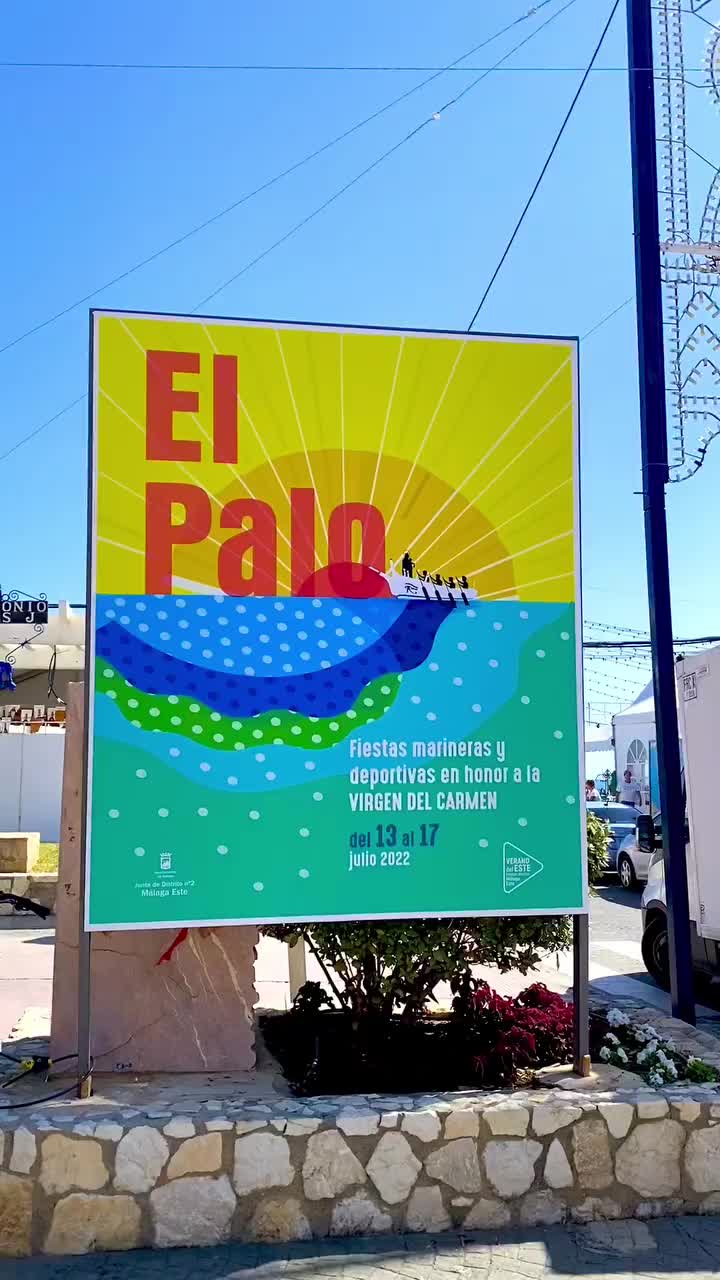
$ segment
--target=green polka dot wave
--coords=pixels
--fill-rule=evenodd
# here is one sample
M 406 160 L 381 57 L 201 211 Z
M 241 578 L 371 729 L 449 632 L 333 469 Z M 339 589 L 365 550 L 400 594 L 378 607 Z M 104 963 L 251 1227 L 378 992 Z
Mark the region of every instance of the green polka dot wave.
M 187 697 L 147 694 L 133 687 L 108 662 L 100 661 L 96 668 L 96 691 L 113 701 L 124 718 L 140 729 L 178 735 L 220 750 L 236 750 L 260 744 L 290 746 L 316 750 L 330 748 L 355 730 L 378 719 L 389 710 L 398 693 L 402 677 L 397 674 L 379 678 L 369 684 L 348 711 L 331 718 L 307 717 L 290 710 L 278 710 L 240 719 L 226 717 Z

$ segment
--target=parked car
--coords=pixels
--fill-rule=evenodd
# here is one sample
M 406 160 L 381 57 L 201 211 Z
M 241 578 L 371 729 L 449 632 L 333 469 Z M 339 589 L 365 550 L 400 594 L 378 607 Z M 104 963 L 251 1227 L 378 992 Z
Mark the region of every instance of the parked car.
M 651 855 L 648 849 L 643 847 L 643 842 L 638 840 L 637 827 L 632 833 L 626 836 L 621 843 L 617 852 L 617 872 L 621 885 L 625 888 L 631 889 L 637 887 L 638 882 L 646 882 L 648 878 Z
M 609 825 L 611 833 L 611 840 L 608 850 L 608 872 L 620 874 L 619 867 L 619 852 L 626 839 L 634 836 L 639 810 L 632 805 L 613 802 L 604 802 L 592 801 L 587 803 L 587 810 L 603 820 Z M 631 875 L 630 882 L 624 887 L 629 887 L 634 881 Z M 621 883 L 626 884 L 620 875 Z

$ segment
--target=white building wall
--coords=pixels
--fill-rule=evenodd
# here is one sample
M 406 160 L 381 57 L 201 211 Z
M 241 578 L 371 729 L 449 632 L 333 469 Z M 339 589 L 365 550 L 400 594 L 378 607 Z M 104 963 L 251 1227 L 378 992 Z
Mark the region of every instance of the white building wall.
M 30 734 L 25 732 L 0 735 L 0 831 L 39 831 L 43 842 L 59 842 L 65 733 L 61 731 L 46 733 Z

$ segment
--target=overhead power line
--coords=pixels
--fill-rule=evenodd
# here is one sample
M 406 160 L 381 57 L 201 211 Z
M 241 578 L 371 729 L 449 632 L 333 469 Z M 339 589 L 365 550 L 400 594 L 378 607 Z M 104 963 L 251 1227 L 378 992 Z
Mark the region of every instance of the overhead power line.
M 685 9 L 682 11 L 696 17 L 702 22 L 716 32 L 720 31 L 720 27 L 709 20 L 702 14 L 698 10 L 695 6 L 690 9 Z
M 455 69 L 470 56 L 492 43 L 555 0 L 541 0 L 535 6 L 464 53 L 447 65 L 385 104 L 314 150 L 175 238 L 134 264 L 16 336 L 0 347 L 0 355 L 99 296 L 99 294 L 123 281 L 226 217 L 239 208 L 358 132 L 366 126 L 428 85 L 445 73 Z M 543 24 L 535 30 L 542 30 Z
M 245 273 L 253 265 L 263 257 L 267 256 L 273 249 L 286 241 L 293 235 L 303 226 L 336 199 L 341 194 L 357 181 L 367 172 L 389 154 L 389 152 L 383 155 L 375 164 L 370 166 L 348 184 L 327 201 L 326 201 L 298 224 L 297 224 L 287 233 L 277 241 L 275 242 L 254 259 L 244 265 L 231 279 L 226 281 L 194 307 L 191 311 L 195 312 L 197 311 L 210 300 L 241 275 Z M 41 432 L 51 425 L 87 397 L 84 394 L 67 405 L 56 414 L 34 428 L 18 441 L 4 454 L 0 455 L 0 462 L 9 456 L 25 444 L 29 442 Z M 623 302 L 606 314 L 583 335 L 583 341 L 595 333 L 608 322 L 633 300 L 634 294 Z M 576 1 L 574 0 L 568 0 L 568 3 L 555 13 L 548 18 L 541 26 L 537 28 L 527 37 L 504 56 L 508 57 L 525 43 L 556 18 L 558 17 Z M 36 326 L 35 330 L 28 331 L 28 334 L 20 335 L 15 341 L 15 343 L 21 341 L 23 336 L 27 336 L 31 332 L 35 332 L 38 328 L 42 328 L 51 323 L 62 314 L 66 314 L 77 306 L 82 305 L 82 302 L 86 302 L 91 297 L 96 295 L 93 293 L 66 308 L 63 312 L 54 317 L 51 317 L 40 325 Z M 448 106 L 452 105 L 468 93 L 474 86 L 477 81 L 468 86 L 458 95 L 448 103 L 441 110 L 446 110 Z M 487 42 L 496 38 L 524 19 L 520 18 L 508 26 L 494 36 L 489 38 Z M 391 150 L 397 150 L 399 145 L 401 145 L 418 131 L 417 128 L 409 135 L 393 148 Z M 139 268 L 146 263 L 141 263 L 132 268 L 121 277 L 116 278 L 119 279 L 123 278 Z M 434 122 L 435 116 L 440 113 L 433 113 L 433 115 L 423 122 L 420 127 L 425 127 L 432 119 Z M 165 250 L 161 250 L 154 256 L 156 257 L 167 250 L 170 246 L 166 246 Z M 537 7 L 543 7 L 551 0 L 543 0 L 543 5 Z M 187 239 L 194 232 L 190 232 L 183 238 Z M 326 149 L 330 146 L 335 144 L 329 143 L 322 149 Z M 215 220 L 222 215 L 222 213 L 216 216 Z M 354 128 L 361 128 L 360 124 Z M 396 99 L 395 103 L 402 99 Z M 0 348 L 1 351 L 8 348 Z M 380 110 L 387 110 L 387 107 Z M 408 93 L 402 96 L 408 96 Z M 100 292 L 100 289 L 94 292 Z M 305 162 L 297 162 L 299 164 Z M 146 262 L 152 259 L 147 259 Z M 428 81 L 423 83 L 430 83 Z M 417 88 L 422 86 L 415 86 Z M 346 134 L 341 136 L 348 136 Z M 312 154 L 319 154 L 319 152 Z M 409 92 L 415 92 L 413 90 Z M 380 112 L 374 114 L 380 114 Z M 15 345 L 12 343 L 9 345 Z
M 286 242 L 334 203 L 365 177 L 427 128 L 436 124 L 449 109 L 456 105 L 492 73 L 488 70 L 465 86 L 461 91 L 423 119 L 412 129 L 315 208 L 280 237 L 251 259 L 208 294 L 192 309 L 193 313 L 200 310 L 277 248 Z M 570 8 L 577 0 L 566 0 L 565 4 L 499 59 L 495 65 L 499 66 Z
M 586 70 L 583 66 L 559 66 L 541 65 L 497 68 L 492 66 L 472 65 L 463 67 L 414 64 L 328 64 L 196 63 L 130 63 L 61 61 L 53 62 L 0 60 L 0 69 L 37 70 L 82 70 L 199 73 L 270 73 L 351 74 L 436 72 L 462 74 L 489 70 L 514 74 L 541 73 L 576 73 Z M 594 67 L 593 73 L 622 73 L 655 71 L 652 67 L 630 67 L 626 65 Z M 706 67 L 684 67 L 686 72 L 703 73 Z M 654 78 L 667 81 L 668 77 L 658 75 Z
M 34 428 L 23 437 L 17 441 L 6 451 L 0 455 L 0 464 L 8 458 L 24 445 L 61 418 L 72 409 L 87 399 L 87 392 L 74 400 L 65 406 L 49 418 Z
M 672 145 L 681 146 L 691 153 L 716 172 L 720 169 L 720 164 L 714 162 L 710 160 L 704 155 L 693 147 L 685 140 L 675 139 L 668 137 L 657 138 L 657 142 Z
M 80 396 L 69 404 L 65 404 L 65 407 L 44 422 L 34 428 L 25 435 L 21 436 L 6 453 L 0 453 L 0 462 L 4 462 L 5 458 L 7 458 L 24 444 L 28 444 L 38 434 L 45 430 L 46 426 L 50 426 L 59 419 L 87 398 L 87 394 Z M 630 302 L 634 302 L 634 293 L 633 296 L 620 303 L 620 307 L 615 307 L 599 320 L 583 336 L 582 340 L 589 338 L 600 329 L 617 315 Z
M 635 294 L 633 293 L 594 325 L 582 336 L 582 341 L 586 340 L 595 333 L 622 310 L 635 300 Z
M 530 209 L 561 140 L 601 49 L 608 31 L 619 5 L 619 0 L 614 0 L 613 6 L 604 26 L 591 58 L 549 151 L 541 170 L 490 279 L 468 326 L 468 332 L 472 330 L 475 323 L 511 250 L 517 236 Z
M 583 649 L 609 650 L 628 649 L 651 649 L 651 640 L 644 641 L 640 640 L 630 641 L 602 641 L 590 640 L 583 642 Z M 720 643 L 720 635 L 711 635 L 689 639 L 676 639 L 672 642 L 675 648 L 680 648 L 692 645 L 706 645 Z M 623 661 L 619 657 L 616 661 Z

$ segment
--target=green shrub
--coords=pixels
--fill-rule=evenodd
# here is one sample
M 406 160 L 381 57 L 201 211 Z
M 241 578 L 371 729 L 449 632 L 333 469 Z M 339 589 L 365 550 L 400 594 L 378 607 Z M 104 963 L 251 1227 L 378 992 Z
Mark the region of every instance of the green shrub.
M 685 1078 L 694 1083 L 713 1083 L 717 1082 L 720 1074 L 716 1068 L 699 1058 L 691 1056 L 687 1060 L 685 1072 Z
M 588 879 L 591 887 L 595 885 L 607 874 L 608 866 L 608 850 L 612 835 L 609 824 L 593 812 L 587 811 L 587 847 Z
M 542 956 L 570 946 L 571 926 L 567 917 L 497 917 L 475 919 L 350 922 L 265 926 L 262 932 L 291 944 L 302 937 L 319 962 L 340 1006 L 358 1017 L 390 1017 L 398 1009 L 406 1020 L 420 1016 L 432 999 L 433 990 L 441 981 L 456 982 L 474 965 L 496 965 L 501 971 L 516 970 L 524 974 L 538 963 Z

